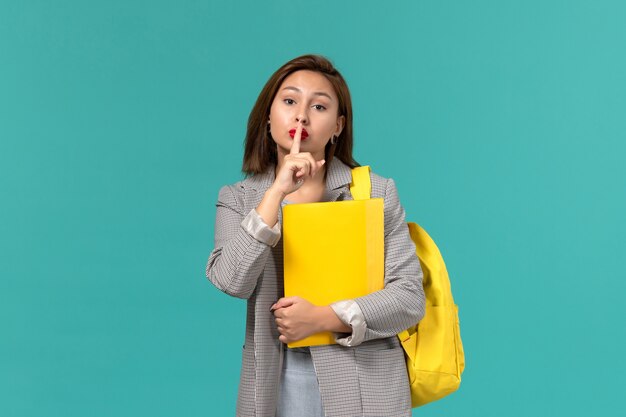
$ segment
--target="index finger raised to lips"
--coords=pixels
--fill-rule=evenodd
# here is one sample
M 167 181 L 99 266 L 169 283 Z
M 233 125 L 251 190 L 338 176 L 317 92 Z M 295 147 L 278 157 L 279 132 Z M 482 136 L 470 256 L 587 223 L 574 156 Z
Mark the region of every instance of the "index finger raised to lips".
M 292 146 L 290 150 L 290 154 L 295 155 L 293 154 L 297 154 L 300 152 L 300 148 L 301 136 L 303 127 L 301 123 L 299 123 L 297 127 L 296 131 L 294 135 Z

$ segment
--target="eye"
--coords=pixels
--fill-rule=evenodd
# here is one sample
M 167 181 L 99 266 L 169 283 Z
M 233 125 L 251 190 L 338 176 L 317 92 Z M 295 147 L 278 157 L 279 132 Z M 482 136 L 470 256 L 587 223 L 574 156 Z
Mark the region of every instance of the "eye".
M 317 110 L 321 111 L 326 110 L 326 107 L 322 105 L 318 104 L 314 105 L 313 108 L 315 108 Z
M 290 98 L 287 98 L 283 100 L 283 102 L 289 105 L 295 104 L 295 101 L 294 100 Z

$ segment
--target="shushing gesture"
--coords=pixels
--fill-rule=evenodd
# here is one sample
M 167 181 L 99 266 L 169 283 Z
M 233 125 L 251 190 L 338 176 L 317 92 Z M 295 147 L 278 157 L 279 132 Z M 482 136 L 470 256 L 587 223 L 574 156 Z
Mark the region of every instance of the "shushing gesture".
M 325 163 L 325 160 L 316 161 L 310 152 L 300 152 L 300 146 L 303 128 L 302 122 L 299 122 L 293 138 L 293 143 L 289 154 L 285 155 L 283 164 L 280 170 L 276 175 L 274 186 L 284 194 L 282 195 L 287 195 L 299 189 L 302 184 L 309 179 L 313 178 Z

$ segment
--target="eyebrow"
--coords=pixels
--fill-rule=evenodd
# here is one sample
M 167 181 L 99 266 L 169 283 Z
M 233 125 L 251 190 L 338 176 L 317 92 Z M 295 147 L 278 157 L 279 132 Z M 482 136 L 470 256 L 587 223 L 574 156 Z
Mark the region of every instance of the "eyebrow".
M 313 95 L 320 96 L 324 96 L 331 100 L 332 101 L 333 100 L 331 96 L 328 93 L 324 92 L 314 92 Z M 287 86 L 282 89 L 284 90 L 291 90 L 299 93 L 303 93 L 302 92 L 299 88 L 291 86 Z

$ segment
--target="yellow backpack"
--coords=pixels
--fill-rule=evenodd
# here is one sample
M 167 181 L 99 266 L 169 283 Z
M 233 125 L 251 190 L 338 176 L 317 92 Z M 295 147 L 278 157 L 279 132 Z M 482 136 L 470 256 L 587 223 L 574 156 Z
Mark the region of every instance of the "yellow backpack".
M 411 391 L 412 407 L 417 407 L 439 399 L 457 390 L 461 381 L 461 375 L 465 366 L 464 353 L 460 335 L 458 309 L 454 302 L 446 266 L 436 245 L 424 229 L 415 223 L 408 222 L 410 235 L 416 247 L 416 252 L 420 261 L 423 273 L 423 285 L 426 298 L 425 316 L 421 321 L 410 328 L 398 334 L 401 343 L 404 348 Z M 350 189 L 354 199 L 369 199 L 371 194 L 370 167 L 364 166 L 352 169 L 352 182 Z

